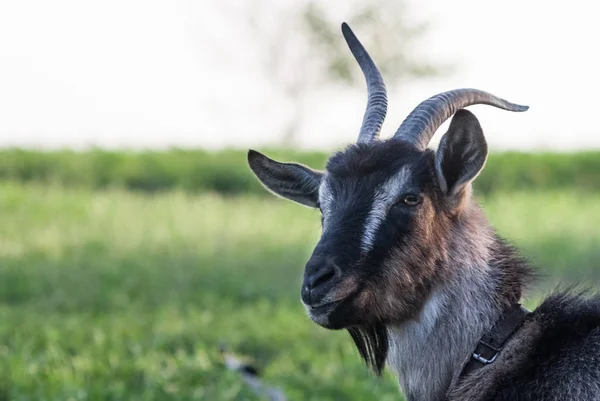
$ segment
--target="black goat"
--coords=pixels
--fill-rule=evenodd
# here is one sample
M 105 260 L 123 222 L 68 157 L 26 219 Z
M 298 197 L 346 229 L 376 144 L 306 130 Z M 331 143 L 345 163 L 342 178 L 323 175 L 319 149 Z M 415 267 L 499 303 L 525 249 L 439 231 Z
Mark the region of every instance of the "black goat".
M 526 312 L 519 304 L 525 286 L 532 276 L 530 266 L 495 232 L 471 196 L 471 184 L 486 163 L 487 146 L 481 126 L 475 116 L 462 108 L 476 104 L 486 104 L 514 112 L 528 109 L 476 89 L 461 89 L 442 93 L 425 100 L 413 110 L 390 140 L 376 139 L 387 110 L 386 88 L 377 67 L 347 25 L 342 25 L 343 33 L 366 78 L 368 89 L 368 103 L 357 144 L 331 156 L 323 173 L 294 163 L 279 163 L 253 150 L 248 155 L 250 167 L 264 185 L 275 194 L 322 211 L 322 236 L 305 268 L 301 297 L 311 319 L 327 329 L 348 329 L 366 363 L 379 373 L 386 363 L 396 372 L 402 389 L 410 401 L 559 400 L 600 400 L 600 298 L 564 293 L 549 297 L 533 313 Z M 426 148 L 439 126 L 453 115 L 452 121 L 436 152 Z

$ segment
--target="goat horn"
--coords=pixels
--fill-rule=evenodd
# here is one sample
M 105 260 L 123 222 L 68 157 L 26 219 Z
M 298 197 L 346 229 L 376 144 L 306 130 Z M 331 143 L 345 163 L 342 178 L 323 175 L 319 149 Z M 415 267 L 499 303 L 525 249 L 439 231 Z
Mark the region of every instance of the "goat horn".
M 368 91 L 368 101 L 362 124 L 357 142 L 369 142 L 377 137 L 386 115 L 387 109 L 387 97 L 385 84 L 380 72 L 370 56 L 347 24 L 343 22 L 342 27 L 342 33 L 352 53 L 359 65 L 365 77 Z
M 441 93 L 431 97 L 418 105 L 408 116 L 402 123 L 394 135 L 395 138 L 402 138 L 412 143 L 422 150 L 426 149 L 429 142 L 438 128 L 458 110 L 471 105 L 480 104 L 485 104 L 509 111 L 518 112 L 526 111 L 530 107 L 511 103 L 486 92 L 475 89 L 459 89 Z

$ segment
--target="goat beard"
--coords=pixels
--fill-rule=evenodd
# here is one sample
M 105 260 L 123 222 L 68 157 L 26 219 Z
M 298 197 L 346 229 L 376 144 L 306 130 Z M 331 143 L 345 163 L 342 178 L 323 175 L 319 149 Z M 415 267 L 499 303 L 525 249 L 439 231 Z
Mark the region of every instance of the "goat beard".
M 385 325 L 381 323 L 376 323 L 371 325 L 355 326 L 347 329 L 357 348 L 365 364 L 379 376 L 380 376 L 383 370 L 387 356 L 389 346 L 387 329 Z

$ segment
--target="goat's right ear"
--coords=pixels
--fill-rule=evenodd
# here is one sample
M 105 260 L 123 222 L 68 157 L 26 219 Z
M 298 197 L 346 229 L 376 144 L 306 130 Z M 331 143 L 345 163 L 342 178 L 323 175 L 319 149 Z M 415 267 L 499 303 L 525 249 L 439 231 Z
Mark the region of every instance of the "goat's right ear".
M 248 162 L 251 169 L 265 187 L 275 194 L 280 196 L 310 207 L 317 207 L 318 201 L 318 192 L 322 177 L 322 173 L 296 163 L 281 163 L 267 157 L 259 152 L 253 150 L 249 150 L 248 155 Z
M 462 109 L 455 113 L 448 130 L 441 140 L 435 157 L 435 169 L 440 187 L 447 197 L 460 201 L 461 197 L 470 189 L 470 185 L 485 165 L 488 152 L 487 144 L 480 124 L 476 117 L 469 111 Z

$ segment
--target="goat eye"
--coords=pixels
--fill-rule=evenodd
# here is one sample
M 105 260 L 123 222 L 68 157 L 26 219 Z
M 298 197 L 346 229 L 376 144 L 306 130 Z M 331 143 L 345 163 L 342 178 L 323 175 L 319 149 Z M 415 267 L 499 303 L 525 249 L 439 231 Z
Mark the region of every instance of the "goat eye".
M 409 206 L 415 206 L 421 203 L 422 197 L 416 194 L 405 194 L 400 198 L 400 202 L 399 203 Z

